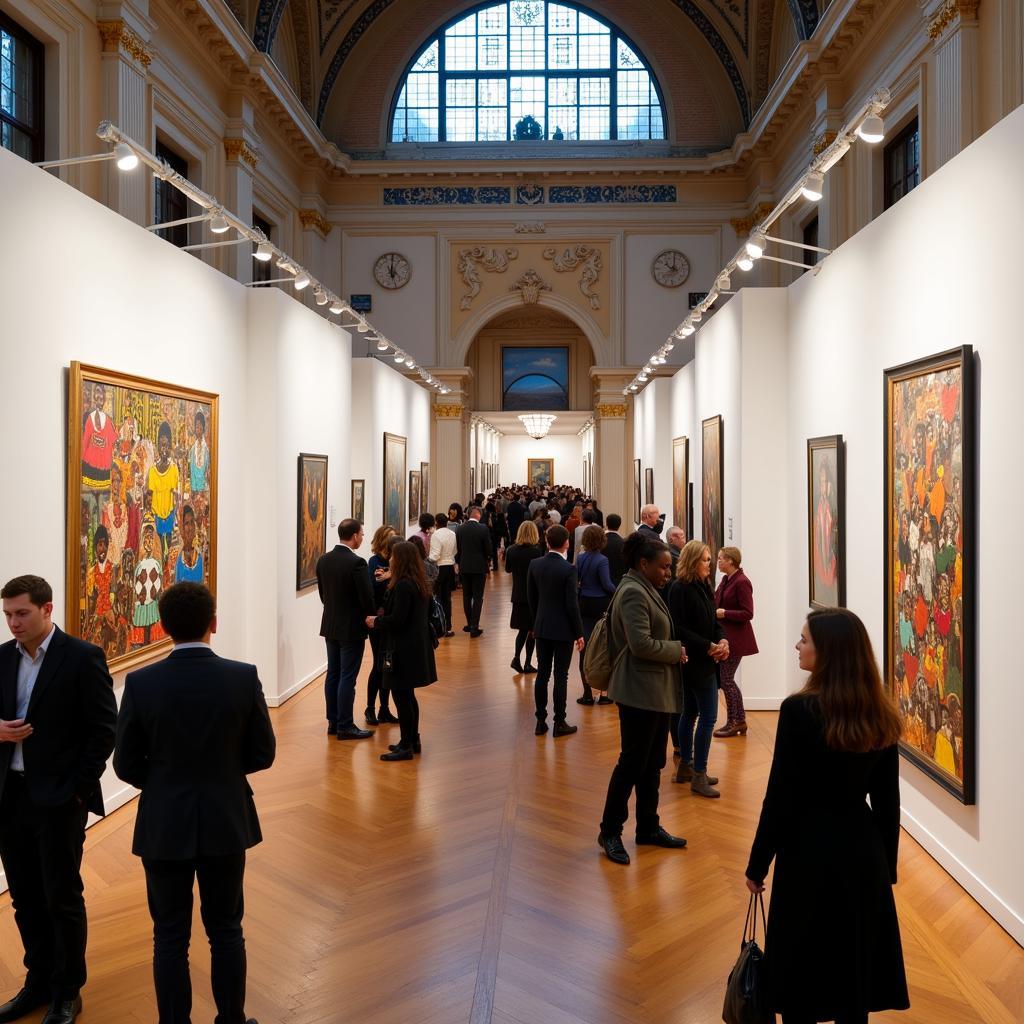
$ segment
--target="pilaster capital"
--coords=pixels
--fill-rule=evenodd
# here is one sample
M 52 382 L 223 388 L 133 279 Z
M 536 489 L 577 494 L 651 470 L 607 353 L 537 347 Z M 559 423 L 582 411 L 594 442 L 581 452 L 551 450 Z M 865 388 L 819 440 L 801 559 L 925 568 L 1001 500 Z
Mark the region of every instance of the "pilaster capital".
M 435 420 L 462 420 L 465 409 L 462 404 L 452 403 L 438 403 L 433 406 L 433 415 Z
M 121 18 L 96 21 L 101 38 L 102 50 L 106 53 L 123 53 L 131 57 L 147 70 L 153 59 L 151 50 L 147 42 Z
M 226 157 L 229 162 L 239 162 L 247 164 L 250 168 L 255 169 L 260 159 L 258 151 L 254 148 L 243 138 L 224 138 L 224 146 Z
M 325 240 L 334 226 L 317 210 L 313 209 L 299 209 L 298 214 L 301 223 L 304 230 L 316 230 Z
M 750 214 L 744 217 L 731 219 L 730 223 L 737 235 L 741 239 L 747 237 L 755 225 L 767 216 L 774 208 L 774 204 L 766 201 L 758 204 Z
M 927 3 L 924 7 L 925 18 L 928 22 L 928 36 L 935 43 L 950 26 L 958 26 L 964 22 L 972 22 L 977 20 L 979 0 L 941 0 L 939 4 Z
M 627 406 L 624 401 L 619 403 L 601 403 L 596 406 L 596 415 L 599 420 L 618 419 L 625 419 L 627 415 Z

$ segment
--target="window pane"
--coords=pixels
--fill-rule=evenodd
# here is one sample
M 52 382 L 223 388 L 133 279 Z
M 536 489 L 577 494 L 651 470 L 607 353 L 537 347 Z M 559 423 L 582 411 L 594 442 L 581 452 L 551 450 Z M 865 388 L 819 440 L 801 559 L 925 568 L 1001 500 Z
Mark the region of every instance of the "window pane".
M 503 107 L 483 108 L 479 110 L 479 126 L 478 137 L 480 141 L 506 141 L 508 137 L 508 117 L 507 108 Z
M 476 141 L 476 108 L 449 108 L 446 113 L 446 138 L 450 141 Z
M 594 107 L 580 108 L 579 117 L 579 139 L 584 140 L 601 140 L 610 138 L 610 113 L 608 108 Z
M 507 106 L 507 80 L 503 79 L 480 79 L 477 86 L 478 90 L 478 104 L 482 107 Z
M 506 70 L 508 65 L 507 39 L 505 35 L 479 36 L 478 43 L 478 66 L 480 70 Z
M 548 24 L 550 33 L 571 34 L 577 34 L 577 13 L 575 9 L 556 4 L 548 4 Z
M 421 107 L 436 106 L 438 102 L 438 75 L 427 73 L 413 73 L 408 76 L 407 83 L 407 105 L 411 107 Z
M 476 107 L 476 81 L 472 79 L 448 79 L 446 90 L 446 104 L 450 107 Z
M 577 40 L 575 36 L 563 35 L 554 35 L 549 37 L 548 60 L 548 67 L 552 69 L 573 69 L 578 66 L 577 57 Z
M 607 32 L 603 35 L 580 35 L 578 46 L 578 67 L 583 68 L 606 68 L 610 66 L 611 58 L 611 37 Z
M 521 27 L 513 25 L 511 29 L 510 55 L 510 68 L 515 69 L 542 69 L 545 65 L 545 39 L 543 26 L 535 27 Z
M 480 34 L 498 34 L 505 35 L 507 28 L 507 10 L 504 3 L 477 13 L 477 29 Z
M 619 106 L 617 124 L 618 138 L 623 139 L 646 139 L 650 137 L 649 107 L 625 107 Z
M 557 131 L 561 131 L 564 141 L 575 141 L 578 137 L 578 116 L 576 107 L 560 107 L 550 106 L 548 116 L 551 127 L 550 137 L 554 137 Z
M 603 34 L 610 37 L 610 32 L 608 28 L 599 21 L 582 12 L 579 13 L 578 28 L 579 34 Z
M 610 78 L 584 78 L 579 80 L 580 105 L 608 105 L 610 101 Z
M 550 106 L 560 106 L 575 105 L 577 101 L 577 80 L 573 78 L 565 79 L 549 79 L 548 84 L 548 102 Z
M 439 43 L 435 40 L 424 52 L 414 65 L 412 71 L 434 71 L 438 70 L 438 59 Z
M 435 107 L 434 109 L 410 109 L 407 114 L 406 141 L 417 142 L 435 142 L 439 140 L 438 127 L 439 120 L 438 111 Z
M 543 28 L 545 10 L 543 0 L 513 0 L 510 4 L 511 25 L 516 26 L 534 26 L 539 25 Z
M 662 111 L 660 106 L 652 106 L 650 109 L 651 125 L 651 139 L 664 139 L 665 135 Z
M 641 68 L 643 64 L 635 53 L 623 40 L 619 39 L 617 49 L 617 66 L 621 69 L 626 69 Z
M 648 105 L 652 99 L 649 74 L 645 71 L 619 71 L 618 76 L 618 104 L 623 105 Z
M 449 71 L 458 70 L 476 70 L 476 36 L 452 35 L 450 30 L 446 37 L 445 62 L 445 69 Z
M 546 124 L 545 111 L 545 78 L 540 75 L 530 77 L 512 77 L 510 84 L 510 109 L 513 133 L 517 122 L 527 115 L 531 115 L 544 129 Z

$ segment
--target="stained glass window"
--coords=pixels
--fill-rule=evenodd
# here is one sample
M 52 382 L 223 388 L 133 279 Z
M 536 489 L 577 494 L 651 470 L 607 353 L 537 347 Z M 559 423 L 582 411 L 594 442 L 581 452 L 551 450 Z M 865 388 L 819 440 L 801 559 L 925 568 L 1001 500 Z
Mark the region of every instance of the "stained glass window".
M 542 138 L 556 140 L 665 139 L 664 115 L 659 89 L 638 52 L 614 27 L 571 5 L 540 0 L 509 0 L 484 6 L 450 24 L 425 46 L 406 72 L 395 102 L 391 142 L 506 141 L 516 138 L 516 125 L 529 115 L 540 125 Z

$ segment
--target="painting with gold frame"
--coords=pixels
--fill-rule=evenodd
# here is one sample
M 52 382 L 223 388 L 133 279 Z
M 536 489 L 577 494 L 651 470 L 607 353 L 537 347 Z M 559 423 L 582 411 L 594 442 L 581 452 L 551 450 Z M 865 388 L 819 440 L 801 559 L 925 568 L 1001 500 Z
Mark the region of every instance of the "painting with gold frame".
M 328 456 L 300 453 L 298 457 L 298 491 L 296 557 L 296 591 L 302 590 L 317 583 L 316 563 L 326 550 L 327 500 L 327 480 Z
M 351 517 L 365 524 L 365 479 L 353 479 L 351 482 Z
M 406 497 L 406 462 L 407 438 L 403 436 L 384 432 L 382 505 L 383 509 L 382 524 L 391 526 L 399 535 L 405 537 Z
M 723 491 L 724 477 L 723 424 L 721 415 L 715 415 L 702 421 L 702 475 L 701 516 L 702 538 L 711 550 L 713 567 L 719 550 L 724 544 L 724 498 Z
M 529 458 L 528 463 L 528 472 L 527 477 L 529 486 L 533 488 L 552 486 L 554 482 L 554 458 Z
M 420 507 L 421 513 L 429 511 L 429 463 L 425 462 L 420 462 Z
M 682 530 L 689 540 L 691 533 L 688 504 L 689 496 L 689 439 L 685 435 L 673 439 L 672 445 L 673 499 L 673 524 Z
M 420 470 L 409 470 L 408 477 L 408 520 L 409 524 L 418 524 L 421 509 L 420 505 L 421 489 Z
M 218 395 L 87 365 L 74 361 L 70 365 L 68 390 L 66 631 L 101 646 L 112 671 L 121 671 L 166 652 L 171 643 L 160 625 L 157 603 L 163 588 L 180 581 L 202 582 L 216 591 Z

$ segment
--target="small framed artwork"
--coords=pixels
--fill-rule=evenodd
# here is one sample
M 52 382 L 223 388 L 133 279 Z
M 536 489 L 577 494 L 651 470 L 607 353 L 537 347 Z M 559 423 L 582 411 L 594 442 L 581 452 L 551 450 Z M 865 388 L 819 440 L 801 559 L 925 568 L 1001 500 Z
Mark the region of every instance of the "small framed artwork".
M 716 564 L 718 550 L 724 543 L 724 490 L 723 486 L 724 470 L 722 417 L 717 415 L 702 421 L 702 539 L 711 548 L 712 566 Z
M 420 507 L 421 513 L 429 510 L 429 463 L 420 462 Z
M 365 524 L 365 480 L 361 479 L 358 480 L 354 479 L 351 482 L 351 517 Z
M 966 806 L 975 802 L 976 716 L 976 535 L 974 354 L 970 345 L 884 370 L 885 561 L 884 568 L 884 681 L 905 725 L 899 747 L 902 755 Z
M 648 466 L 645 470 L 645 504 L 654 504 L 654 469 Z
M 530 458 L 528 462 L 528 482 L 531 487 L 536 488 L 550 486 L 554 484 L 553 458 Z
M 588 461 L 584 458 L 583 465 L 583 488 L 584 494 L 589 494 L 589 489 L 588 472 L 589 466 Z
M 406 461 L 407 441 L 406 437 L 384 432 L 383 506 L 383 524 L 391 526 L 399 535 L 404 535 L 405 492 L 406 482 Z
M 296 590 L 302 590 L 316 583 L 316 564 L 326 548 L 327 496 L 327 456 L 299 453 L 298 460 L 297 558 Z
M 830 435 L 807 440 L 809 604 L 814 608 L 845 607 L 845 449 L 842 435 Z
M 673 507 L 672 512 L 674 525 L 683 530 L 686 537 L 690 538 L 690 522 L 688 500 L 689 495 L 688 462 L 688 452 L 689 442 L 686 436 L 674 438 L 672 443 L 673 495 L 672 499 Z
M 476 489 L 475 480 L 475 467 L 471 466 L 469 468 L 469 489 L 471 498 L 475 498 Z
M 633 469 L 634 524 L 640 524 L 641 496 L 641 461 L 635 458 Z
M 421 487 L 420 470 L 410 470 L 408 476 L 408 522 L 413 525 L 418 523 L 421 508 L 420 503 Z

